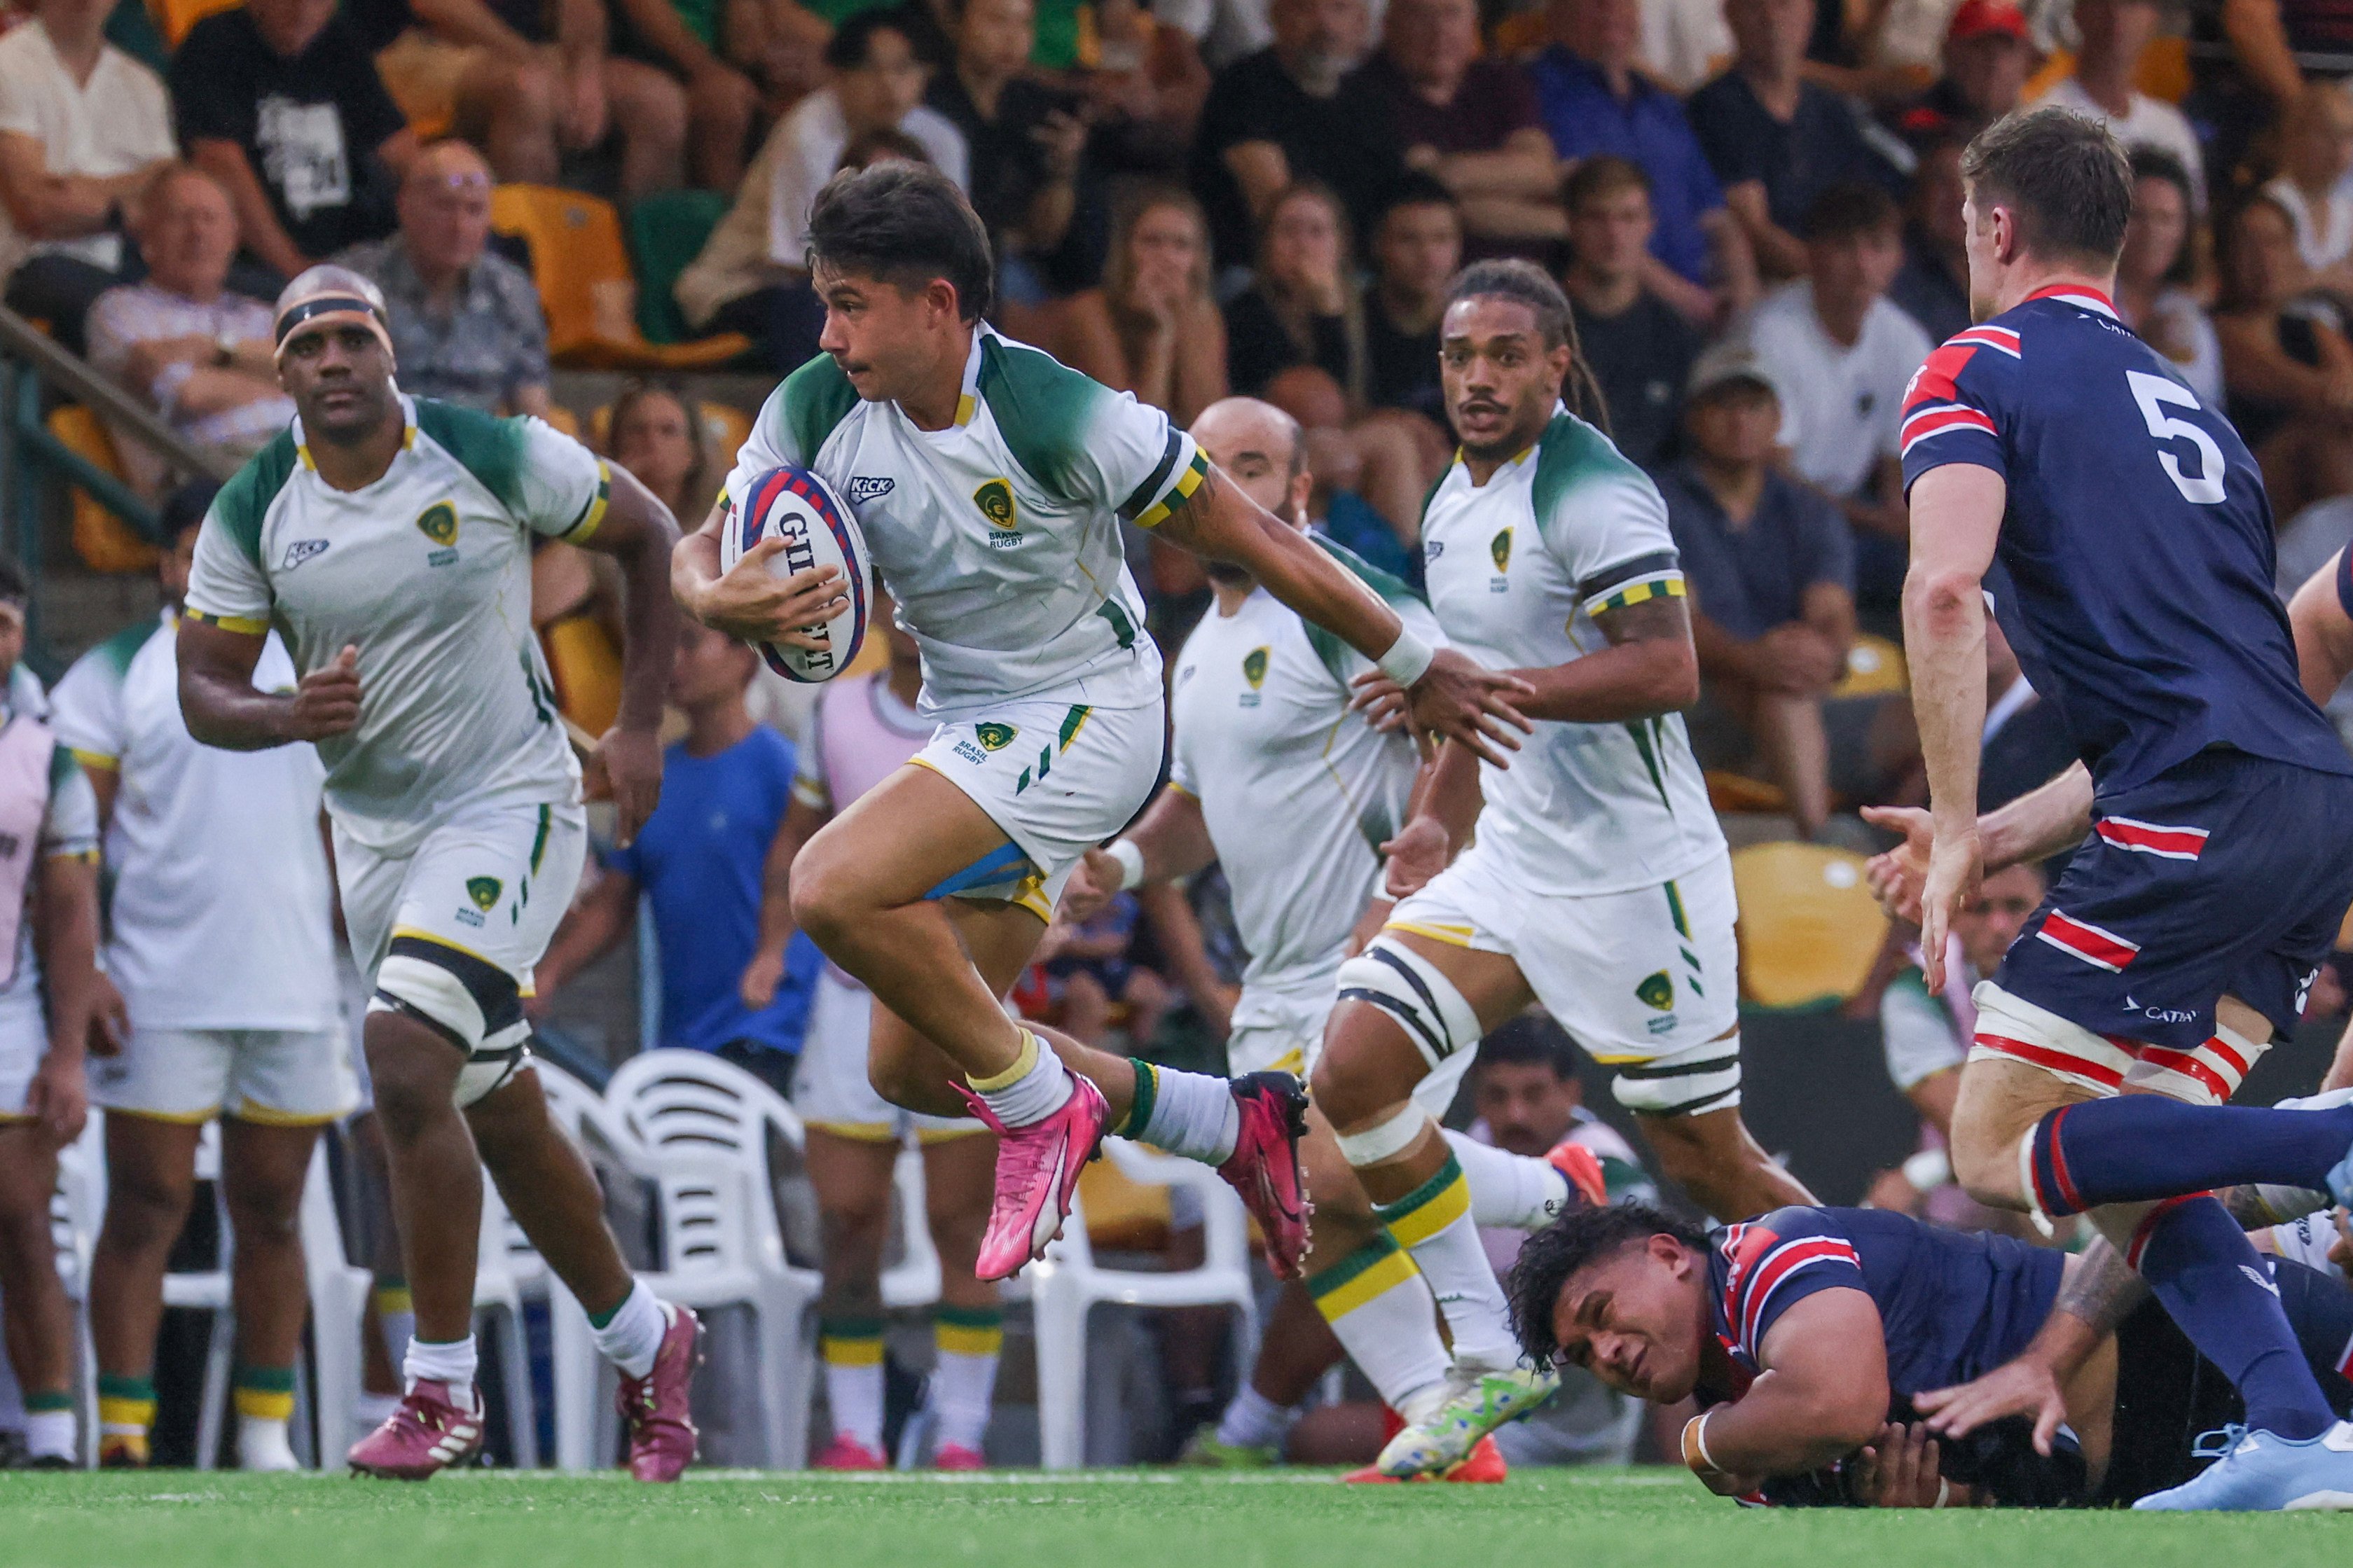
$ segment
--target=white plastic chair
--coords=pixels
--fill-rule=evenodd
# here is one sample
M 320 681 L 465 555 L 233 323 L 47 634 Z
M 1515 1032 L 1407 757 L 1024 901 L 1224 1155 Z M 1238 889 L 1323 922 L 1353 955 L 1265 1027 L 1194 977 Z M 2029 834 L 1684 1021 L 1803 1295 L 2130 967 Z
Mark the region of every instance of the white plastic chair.
M 103 1112 L 92 1107 L 81 1137 L 60 1152 L 58 1184 L 51 1203 L 52 1231 L 58 1269 L 67 1295 L 76 1310 L 76 1396 L 81 1460 L 86 1468 L 96 1465 L 99 1434 L 96 1361 L 89 1315 L 89 1282 L 96 1239 L 103 1214 Z
M 698 1308 L 744 1306 L 754 1313 L 762 1364 L 764 1446 L 770 1468 L 804 1468 L 816 1368 L 813 1319 L 822 1279 L 787 1261 L 770 1179 L 766 1140 L 771 1128 L 797 1152 L 805 1147 L 804 1128 L 793 1109 L 762 1080 L 707 1053 L 663 1048 L 623 1062 L 606 1096 L 647 1152 L 646 1176 L 655 1185 L 664 1269 L 647 1283 L 667 1300 Z
M 1075 1199 L 1061 1238 L 1050 1246 L 1046 1258 L 1023 1270 L 1031 1284 L 1036 1340 L 1041 1459 L 1047 1469 L 1072 1469 L 1084 1464 L 1088 1318 L 1099 1303 L 1155 1308 L 1225 1305 L 1234 1308 L 1238 1347 L 1236 1364 L 1248 1367 L 1253 1359 L 1257 1332 L 1256 1305 L 1250 1280 L 1248 1217 L 1239 1197 L 1212 1169 L 1117 1138 L 1106 1138 L 1102 1151 L 1132 1182 L 1195 1190 L 1205 1217 L 1204 1263 L 1185 1270 L 1150 1271 L 1105 1268 L 1095 1263 L 1082 1209 Z
M 539 1465 L 536 1415 L 522 1313 L 522 1281 L 518 1276 L 516 1246 L 529 1261 L 522 1266 L 524 1273 L 538 1266 L 534 1282 L 543 1292 L 549 1273 L 513 1220 L 486 1170 L 473 1306 L 478 1326 L 486 1319 L 497 1341 L 512 1454 L 516 1468 L 532 1470 Z
M 926 1171 L 921 1149 L 902 1148 L 893 1167 L 893 1201 L 898 1245 L 896 1258 L 888 1258 L 881 1277 L 881 1296 L 886 1308 L 895 1310 L 915 1310 L 936 1304 L 942 1294 L 942 1264 L 928 1225 Z
M 598 1458 L 603 1363 L 584 1309 L 515 1226 L 506 1233 L 509 1266 L 522 1293 L 543 1295 L 550 1306 L 551 1363 L 556 1468 L 578 1471 L 605 1468 Z M 632 1174 L 642 1174 L 646 1153 L 607 1102 L 584 1081 L 541 1057 L 532 1062 L 555 1121 L 575 1142 L 586 1143 L 592 1138 L 606 1147 Z

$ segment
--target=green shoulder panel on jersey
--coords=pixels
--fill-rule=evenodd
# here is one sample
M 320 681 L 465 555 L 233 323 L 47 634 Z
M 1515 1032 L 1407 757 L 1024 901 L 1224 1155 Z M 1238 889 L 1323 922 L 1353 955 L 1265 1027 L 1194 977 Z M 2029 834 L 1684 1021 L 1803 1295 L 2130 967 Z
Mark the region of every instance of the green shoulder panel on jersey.
M 418 429 L 446 450 L 510 510 L 521 515 L 527 503 L 522 484 L 528 458 L 528 438 L 522 420 L 501 418 L 460 405 L 417 398 L 415 403 Z
M 163 628 L 164 623 L 160 617 L 153 617 L 130 626 L 90 649 L 79 662 L 90 662 L 105 669 L 118 685 L 122 681 L 137 654 Z
M 83 772 L 80 763 L 73 751 L 59 742 L 53 746 L 48 771 L 48 784 L 52 795 L 76 776 Z
M 1324 552 L 1373 589 L 1387 604 L 1426 603 L 1425 598 L 1403 580 L 1370 563 L 1345 547 L 1321 534 L 1309 535 Z M 1335 680 L 1346 685 L 1349 655 L 1354 651 L 1341 637 L 1314 623 L 1303 621 L 1303 627 L 1312 648 Z
M 1044 489 L 1060 499 L 1078 499 L 1085 490 L 1078 471 L 1092 423 L 1106 401 L 1115 396 L 1109 389 L 1039 351 L 991 336 L 984 339 L 977 386 L 979 397 L 989 405 L 1001 439 L 1025 470 Z
M 1599 429 L 1571 415 L 1562 414 L 1555 416 L 1539 439 L 1536 467 L 1531 488 L 1532 510 L 1539 527 L 1567 498 L 1586 484 L 1598 479 L 1632 479 L 1651 483 L 1639 466 L 1629 460 Z
M 775 397 L 784 427 L 779 446 L 790 461 L 804 467 L 813 464 L 824 442 L 860 400 L 854 387 L 831 355 L 820 353 L 783 380 Z
M 244 463 L 222 488 L 212 503 L 211 515 L 258 568 L 262 564 L 260 537 L 268 510 L 292 474 L 300 458 L 290 430 L 281 432 Z

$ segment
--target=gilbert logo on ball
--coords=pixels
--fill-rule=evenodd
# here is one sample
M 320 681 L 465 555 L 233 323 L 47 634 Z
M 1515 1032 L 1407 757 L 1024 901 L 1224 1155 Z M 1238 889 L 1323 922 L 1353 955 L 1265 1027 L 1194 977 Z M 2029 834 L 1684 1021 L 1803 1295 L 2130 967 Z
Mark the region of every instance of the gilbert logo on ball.
M 829 680 L 856 659 L 871 612 L 870 565 L 864 538 L 850 508 L 823 478 L 804 467 L 786 465 L 759 473 L 747 483 L 722 531 L 722 571 L 731 570 L 763 540 L 776 539 L 784 547 L 765 563 L 770 574 L 782 580 L 816 568 L 832 567 L 841 574 L 839 587 L 849 606 L 828 620 L 797 628 L 819 640 L 816 648 L 780 642 L 755 643 L 770 668 L 788 679 L 805 683 Z

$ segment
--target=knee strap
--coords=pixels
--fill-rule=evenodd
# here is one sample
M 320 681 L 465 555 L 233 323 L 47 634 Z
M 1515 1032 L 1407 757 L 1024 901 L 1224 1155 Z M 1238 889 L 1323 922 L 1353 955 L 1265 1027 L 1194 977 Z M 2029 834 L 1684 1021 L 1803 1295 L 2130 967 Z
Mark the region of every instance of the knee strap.
M 1704 1042 L 1641 1064 L 1621 1068 L 1613 1081 L 1613 1096 L 1627 1109 L 1648 1116 L 1672 1117 L 1735 1108 L 1740 1104 L 1742 1077 L 1737 1032 L 1724 1038 Z
M 1427 1111 L 1409 1101 L 1387 1119 L 1360 1132 L 1336 1135 L 1336 1142 L 1346 1163 L 1355 1170 L 1385 1163 L 1406 1152 L 1421 1137 L 1424 1128 L 1431 1124 Z
M 399 1012 L 423 1023 L 467 1057 L 453 1097 L 460 1108 L 473 1104 L 509 1080 L 525 1060 L 530 1025 L 522 1013 L 519 985 L 512 975 L 476 956 L 418 936 L 395 936 L 389 952 L 379 967 L 375 992 L 369 1001 L 369 1012 Z
M 1335 975 L 1338 999 L 1360 1001 L 1380 1008 L 1395 1018 L 1433 1069 L 1459 1050 L 1477 1046 L 1482 1034 L 1476 1013 L 1449 978 L 1430 962 L 1385 933 L 1376 937 L 1364 952 L 1344 963 Z

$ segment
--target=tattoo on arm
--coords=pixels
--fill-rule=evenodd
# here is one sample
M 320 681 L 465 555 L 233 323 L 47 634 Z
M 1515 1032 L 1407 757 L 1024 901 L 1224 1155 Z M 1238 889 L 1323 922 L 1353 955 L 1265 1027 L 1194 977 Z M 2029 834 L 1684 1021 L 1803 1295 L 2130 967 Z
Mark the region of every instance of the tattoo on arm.
M 2147 1286 L 2105 1237 L 2095 1238 L 2066 1273 L 2054 1302 L 2054 1310 L 2064 1311 L 2091 1326 L 2098 1334 L 2108 1334 L 2147 1298 Z
M 1661 596 L 1609 610 L 1594 617 L 1594 623 L 1612 647 L 1639 642 L 1667 640 L 1689 642 L 1692 638 L 1692 620 L 1687 602 L 1683 598 Z

